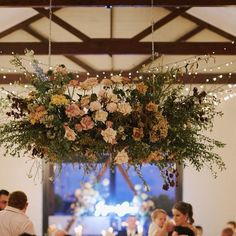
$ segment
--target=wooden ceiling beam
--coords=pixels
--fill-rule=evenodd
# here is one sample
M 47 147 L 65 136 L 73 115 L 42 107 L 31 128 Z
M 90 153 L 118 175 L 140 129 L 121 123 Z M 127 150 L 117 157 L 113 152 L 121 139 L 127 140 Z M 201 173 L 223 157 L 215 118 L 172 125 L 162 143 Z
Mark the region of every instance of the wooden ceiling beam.
M 100 54 L 122 54 L 126 55 L 131 54 L 143 54 L 143 55 L 147 54 L 151 55 L 152 50 L 152 42 L 137 42 L 130 39 L 109 39 L 93 39 L 87 42 L 52 42 L 52 55 L 83 55 L 87 54 L 91 55 Z M 236 55 L 236 45 L 230 42 L 155 42 L 154 44 L 155 52 L 159 54 L 178 55 L 203 55 L 207 54 L 224 55 Z M 48 43 L 40 42 L 0 42 L 1 55 L 11 55 L 13 52 L 17 54 L 24 54 L 24 50 L 27 48 L 33 50 L 38 55 L 48 55 Z
M 197 27 L 185 34 L 180 37 L 175 41 L 178 42 L 183 42 L 187 40 L 200 32 L 205 28 L 202 26 L 197 26 Z
M 191 21 L 196 24 L 205 28 L 223 37 L 232 41 L 236 41 L 236 36 L 233 35 L 211 24 L 190 14 L 186 12 L 182 12 L 180 15 L 186 19 Z M 173 8 L 165 8 L 169 10 L 175 11 L 175 9 Z
M 1 38 L 10 34 L 18 30 L 23 29 L 36 21 L 40 20 L 41 19 L 45 17 L 40 14 L 36 14 L 36 15 L 29 18 L 9 28 L 5 30 L 0 33 L 0 38 Z M 53 12 L 55 12 L 61 9 L 59 9 L 59 8 L 57 9 L 53 9 Z
M 88 65 L 84 62 L 76 57 L 72 55 L 65 55 L 66 59 L 67 58 L 79 66 L 84 69 L 88 72 L 90 73 L 94 73 L 95 71 L 93 67 L 92 69 L 92 67 Z M 36 38 L 42 41 L 43 42 L 48 42 L 48 40 L 43 36 L 31 28 L 29 27 L 25 27 L 24 30 Z
M 210 73 L 205 74 L 201 73 L 203 74 L 192 75 L 184 74 L 182 78 L 180 78 L 180 83 L 189 84 L 236 84 L 236 73 L 229 75 L 228 73 L 222 74 L 220 74 L 222 78 L 219 78 L 219 74 Z M 29 79 L 23 74 L 19 73 L 7 73 L 5 74 L 1 73 L 0 76 L 0 84 L 4 84 L 17 83 L 27 84 L 29 83 Z M 95 73 L 90 73 L 92 74 L 88 75 L 92 77 L 99 76 L 98 78 L 104 78 L 104 76 L 109 77 L 111 73 L 116 74 L 120 74 L 120 72 L 118 71 L 98 71 Z M 84 81 L 88 77 L 87 73 L 80 73 L 75 75 L 79 75 L 79 77 L 75 77 L 80 81 Z M 125 76 L 129 77 L 129 75 L 130 71 L 123 71 L 121 76 Z M 143 74 L 132 73 L 131 77 L 135 77 L 138 76 Z M 217 78 L 216 80 L 213 78 Z M 152 76 L 152 74 L 149 75 Z
M 64 29 L 77 37 L 83 41 L 91 40 L 90 39 L 90 37 L 89 37 L 85 34 L 74 27 L 65 21 L 63 20 L 59 17 L 53 14 L 51 19 L 52 21 L 60 26 Z M 41 8 L 33 8 L 42 15 L 48 18 L 49 18 L 49 10 L 48 10 Z
M 142 0 L 138 1 L 128 0 L 52 0 L 52 7 L 71 7 L 94 6 L 98 6 L 102 7 L 107 6 L 149 6 L 151 5 L 150 0 Z M 167 7 L 165 6 L 179 7 L 177 6 L 184 7 L 191 7 L 196 6 L 200 7 L 217 6 L 221 6 L 236 5 L 235 0 L 178 0 L 154 0 L 153 2 L 154 6 Z M 20 0 L 22 1 L 16 0 L 5 0 L 0 2 L 0 6 L 5 7 L 49 7 L 49 0 Z

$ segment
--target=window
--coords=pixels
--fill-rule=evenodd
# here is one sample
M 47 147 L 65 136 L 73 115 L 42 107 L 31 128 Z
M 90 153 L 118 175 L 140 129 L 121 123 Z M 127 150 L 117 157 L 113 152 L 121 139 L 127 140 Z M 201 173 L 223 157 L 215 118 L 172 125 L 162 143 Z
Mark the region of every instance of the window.
M 92 184 L 97 175 L 99 173 L 93 173 L 90 175 L 84 176 L 83 171 L 78 166 L 68 163 L 62 165 L 61 169 L 55 177 L 54 181 L 44 186 L 44 198 L 47 199 L 43 202 L 48 206 L 44 206 L 44 219 L 50 216 L 59 217 L 69 219 L 73 213 L 73 209 L 71 207 L 74 203 L 78 203 L 78 200 L 75 195 L 76 190 L 82 191 L 85 183 L 91 183 L 93 189 L 98 192 L 100 197 L 106 201 L 106 204 L 110 205 L 121 204 L 126 201 L 131 203 L 135 196 L 133 191 L 129 186 L 126 179 L 118 168 L 112 170 L 108 168 L 103 175 L 99 184 Z M 152 200 L 156 207 L 165 209 L 169 214 L 174 201 L 181 199 L 181 186 L 177 188 L 171 188 L 167 191 L 162 189 L 163 182 L 158 169 L 155 166 L 147 165 L 142 168 L 142 177 L 146 180 L 150 187 L 150 191 L 146 192 L 143 186 L 142 180 L 137 175 L 137 174 L 131 167 L 128 172 L 129 178 L 132 184 L 139 193 L 139 195 L 146 194 L 146 200 Z M 94 209 L 91 211 L 87 205 L 86 207 L 84 215 L 94 216 Z M 47 175 L 45 176 L 49 177 L 52 171 L 52 167 L 46 169 Z M 44 221 L 44 233 L 48 226 L 48 222 Z M 95 196 L 92 200 L 96 201 Z

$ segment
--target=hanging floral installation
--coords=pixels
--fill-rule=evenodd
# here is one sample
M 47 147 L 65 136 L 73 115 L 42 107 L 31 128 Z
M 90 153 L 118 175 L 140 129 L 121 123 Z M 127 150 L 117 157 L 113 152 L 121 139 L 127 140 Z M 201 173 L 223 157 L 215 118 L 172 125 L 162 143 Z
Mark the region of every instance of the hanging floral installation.
M 203 166 L 207 166 L 215 174 L 214 166 L 224 170 L 224 164 L 220 156 L 214 152 L 216 147 L 223 147 L 224 144 L 208 137 L 202 133 L 206 130 L 212 130 L 214 117 L 223 114 L 215 109 L 218 101 L 214 96 L 210 96 L 206 91 L 200 91 L 195 87 L 187 94 L 183 93 L 184 86 L 180 84 L 182 73 L 181 68 L 171 68 L 165 71 L 152 71 L 152 74 L 144 74 L 139 78 L 128 78 L 116 75 L 100 80 L 96 78 L 88 78 L 82 82 L 76 79 L 73 73 L 70 73 L 64 65 L 60 65 L 46 73 L 40 67 L 32 52 L 28 51 L 26 55 L 30 57 L 34 73 L 29 72 L 19 56 L 14 56 L 12 63 L 23 71 L 30 78 L 30 82 L 33 87 L 32 91 L 25 97 L 19 97 L 12 93 L 8 92 L 8 98 L 11 104 L 11 109 L 7 113 L 10 119 L 0 127 L 0 145 L 5 146 L 6 154 L 20 156 L 29 152 L 34 158 L 40 158 L 52 163 L 79 162 L 83 168 L 85 172 L 89 172 L 109 159 L 109 165 L 113 167 L 117 165 L 121 165 L 128 170 L 131 165 L 142 179 L 141 169 L 144 164 L 156 165 L 161 171 L 164 182 L 163 188 L 167 190 L 169 186 L 175 186 L 177 173 L 176 168 L 177 164 L 192 165 L 199 171 Z M 191 67 L 196 65 L 187 65 Z

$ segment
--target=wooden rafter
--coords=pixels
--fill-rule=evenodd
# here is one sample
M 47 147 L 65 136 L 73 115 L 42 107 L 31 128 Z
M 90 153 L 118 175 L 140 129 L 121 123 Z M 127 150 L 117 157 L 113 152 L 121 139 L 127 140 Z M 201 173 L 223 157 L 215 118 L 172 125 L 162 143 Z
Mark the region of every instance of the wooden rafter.
M 160 28 L 164 25 L 166 24 L 178 16 L 182 13 L 188 10 L 190 8 L 183 8 L 175 10 L 173 12 L 169 13 L 169 14 L 158 21 L 154 23 L 153 28 L 154 31 Z M 138 41 L 144 38 L 152 33 L 152 26 L 149 26 L 141 32 L 136 35 L 131 39 L 136 40 Z
M 72 55 L 65 55 L 65 57 L 72 61 L 76 64 L 84 69 L 88 72 L 90 73 L 94 73 L 95 71 L 94 69 L 81 60 L 76 57 Z M 43 42 L 48 42 L 48 40 L 43 36 L 34 30 L 30 27 L 25 27 L 24 30 L 36 38 L 42 41 Z
M 187 33 L 183 35 L 179 38 L 175 41 L 177 42 L 182 42 L 187 40 L 200 32 L 205 28 L 202 26 L 197 26 L 197 27 Z
M 125 55 L 132 54 L 143 54 L 151 55 L 152 42 L 137 42 L 130 39 L 105 39 L 92 39 L 87 42 L 52 42 L 52 55 L 81 55 L 88 54 L 86 55 L 105 54 L 121 54 Z M 177 55 L 202 55 L 206 54 L 225 55 L 236 55 L 236 46 L 230 42 L 213 42 L 215 43 L 207 42 L 154 42 L 155 51 L 160 54 Z M 2 50 L 2 55 L 10 55 L 14 52 L 20 54 L 24 53 L 25 48 L 31 49 L 35 51 L 35 54 L 42 55 L 48 55 L 48 43 L 40 42 L 1 42 L 0 47 Z
M 88 6 L 144 6 L 150 6 L 150 0 L 142 0 L 138 1 L 128 0 L 53 0 L 52 4 L 54 8 L 55 7 Z M 183 7 L 190 6 L 199 6 L 203 7 L 208 6 L 219 6 L 236 5 L 235 0 L 153 0 L 154 6 L 185 6 Z M 20 0 L 22 1 L 16 0 L 5 0 L 0 2 L 0 6 L 9 7 L 45 7 L 49 6 L 49 0 Z
M 89 37 L 85 34 L 74 27 L 65 21 L 63 20 L 59 17 L 53 14 L 52 19 L 53 22 L 59 25 L 67 31 L 76 36 L 80 39 L 84 41 L 90 40 L 90 37 Z M 39 12 L 42 15 L 48 18 L 49 18 L 49 10 L 44 9 L 40 8 L 35 8 L 35 10 Z
M 203 20 L 196 17 L 186 12 L 183 12 L 179 14 L 186 19 L 189 20 L 198 25 L 204 27 L 204 28 L 216 33 L 217 34 L 232 41 L 234 41 L 236 40 L 236 36 L 233 35 L 213 25 L 208 23 Z M 166 8 L 169 10 L 174 10 L 171 8 Z
M 9 28 L 5 30 L 0 33 L 0 38 L 5 37 L 3 36 L 9 35 L 9 34 L 28 26 L 29 25 L 45 17 L 40 14 L 36 14 L 36 15 L 29 18 Z M 53 9 L 53 12 L 56 12 L 57 11 L 61 9 Z
M 213 73 L 204 73 L 200 73 L 196 75 L 192 75 L 184 74 L 183 77 L 180 82 L 186 84 L 236 84 L 236 73 L 229 75 L 229 73 L 223 73 L 219 74 Z M 24 74 L 12 73 L 6 73 L 8 74 L 4 74 L 0 75 L 0 84 L 6 84 L 13 83 L 17 82 L 25 84 L 29 83 L 29 81 L 25 76 Z M 105 76 L 109 76 L 111 72 L 112 71 L 106 71 L 102 72 L 98 71 L 96 73 L 92 73 L 89 75 L 93 77 L 95 76 L 99 76 L 99 78 L 103 78 Z M 84 80 L 88 77 L 87 73 L 79 73 L 79 81 L 83 81 Z M 124 71 L 123 73 L 122 71 L 122 76 L 129 76 L 130 71 Z M 113 74 L 118 74 L 121 72 L 117 71 L 113 71 Z M 132 76 L 138 76 L 141 74 L 132 74 Z

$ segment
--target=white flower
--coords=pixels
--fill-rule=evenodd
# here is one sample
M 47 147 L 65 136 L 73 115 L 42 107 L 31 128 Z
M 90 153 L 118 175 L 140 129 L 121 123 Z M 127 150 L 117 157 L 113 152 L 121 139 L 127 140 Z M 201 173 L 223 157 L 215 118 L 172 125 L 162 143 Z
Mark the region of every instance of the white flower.
M 127 163 L 129 159 L 127 152 L 123 149 L 120 153 L 119 151 L 115 158 L 115 160 L 116 164 L 120 164 Z
M 104 130 L 101 132 L 101 136 L 102 134 L 104 141 L 105 139 L 105 142 L 109 143 L 114 144 L 116 143 L 116 139 L 115 141 L 116 137 L 117 131 L 116 131 L 111 128 L 108 128 Z
M 96 112 L 95 115 L 95 119 L 96 121 L 100 121 L 104 123 L 106 122 L 108 114 L 106 111 L 100 110 Z
M 124 102 L 119 104 L 118 105 L 118 111 L 125 115 L 126 115 L 132 112 L 132 109 L 129 103 Z

